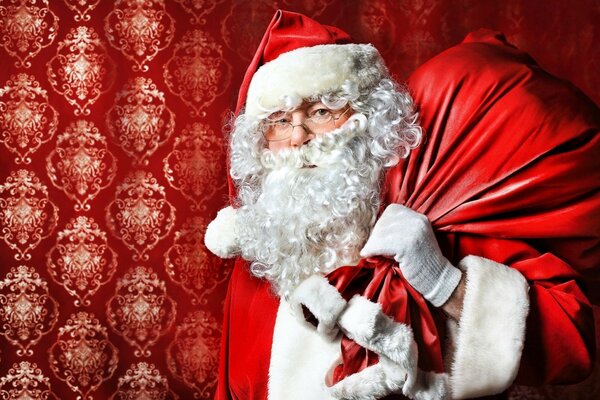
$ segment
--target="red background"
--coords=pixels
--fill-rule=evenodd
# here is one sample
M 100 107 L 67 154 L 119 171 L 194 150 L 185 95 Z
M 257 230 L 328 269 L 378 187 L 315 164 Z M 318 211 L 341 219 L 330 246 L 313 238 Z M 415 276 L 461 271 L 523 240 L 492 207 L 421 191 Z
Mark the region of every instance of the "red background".
M 229 265 L 208 254 L 202 243 L 203 230 L 226 200 L 222 125 L 229 117 L 243 73 L 274 11 L 279 7 L 308 14 L 323 23 L 340 26 L 360 42 L 371 42 L 379 49 L 398 80 L 402 80 L 427 59 L 458 42 L 469 32 L 482 26 L 502 31 L 513 44 L 529 52 L 545 70 L 574 83 L 596 102 L 600 103 L 600 23 L 600 3 L 593 0 L 570 2 L 559 0 L 484 0 L 442 1 L 429 0 L 315 1 L 148 0 L 136 11 L 135 1 L 79 0 L 0 0 L 0 115 L 0 205 L 0 308 L 0 379 L 0 390 L 21 391 L 15 377 L 24 373 L 26 383 L 60 399 L 124 397 L 136 392 L 136 382 L 153 382 L 153 398 L 210 398 L 214 390 L 222 302 Z M 512 398 L 598 398 L 600 385 L 597 375 L 572 388 L 514 388 Z M 85 228 L 76 224 L 77 219 L 98 225 Z M 19 275 L 31 286 L 15 285 Z M 67 135 L 78 135 L 80 142 L 67 140 Z M 78 187 L 76 177 L 87 182 Z M 75 286 L 76 275 L 84 278 Z

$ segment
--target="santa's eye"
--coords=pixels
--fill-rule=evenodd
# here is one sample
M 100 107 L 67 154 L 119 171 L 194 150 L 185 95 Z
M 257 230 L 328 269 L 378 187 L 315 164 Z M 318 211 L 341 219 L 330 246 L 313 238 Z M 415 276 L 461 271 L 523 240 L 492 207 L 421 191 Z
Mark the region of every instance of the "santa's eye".
M 267 117 L 267 121 L 271 124 L 276 124 L 278 125 L 282 124 L 286 124 L 290 122 L 290 117 L 287 113 L 283 112 L 276 112 L 274 113 L 273 113 Z
M 309 118 L 315 118 L 320 119 L 329 117 L 331 115 L 331 111 L 329 109 L 325 108 L 318 108 L 310 111 Z

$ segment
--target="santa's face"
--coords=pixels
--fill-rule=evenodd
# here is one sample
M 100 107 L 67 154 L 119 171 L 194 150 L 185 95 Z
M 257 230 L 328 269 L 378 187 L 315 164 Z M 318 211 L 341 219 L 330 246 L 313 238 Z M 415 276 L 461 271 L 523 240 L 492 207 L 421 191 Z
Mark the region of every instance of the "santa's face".
M 292 147 L 300 147 L 316 137 L 326 134 L 335 129 L 343 125 L 353 113 L 352 109 L 347 106 L 337 109 L 330 108 L 321 102 L 304 102 L 301 106 L 297 107 L 290 111 L 278 111 L 273 113 L 263 120 L 265 126 L 264 135 L 267 142 L 267 147 L 271 150 L 277 151 L 281 149 Z
M 243 257 L 252 261 L 252 270 L 255 275 L 269 279 L 280 295 L 287 295 L 304 279 L 316 273 L 326 273 L 339 266 L 356 263 L 359 258 L 359 252 L 367 238 L 375 219 L 379 204 L 380 165 L 368 162 L 368 139 L 364 131 L 366 125 L 364 115 L 349 117 L 340 128 L 319 135 L 299 146 L 289 145 L 275 150 L 268 148 L 263 150 L 261 159 L 262 167 L 260 182 L 255 187 L 256 192 L 242 203 L 237 212 L 238 237 Z

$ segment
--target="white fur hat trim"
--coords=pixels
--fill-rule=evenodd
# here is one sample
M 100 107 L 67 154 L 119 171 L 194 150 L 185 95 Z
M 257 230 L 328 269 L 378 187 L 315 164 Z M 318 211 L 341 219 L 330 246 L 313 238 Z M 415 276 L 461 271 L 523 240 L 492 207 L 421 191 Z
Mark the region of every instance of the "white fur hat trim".
M 235 226 L 236 224 L 236 210 L 230 206 L 219 211 L 216 217 L 207 227 L 205 238 L 205 245 L 212 253 L 222 258 L 231 258 L 238 254 L 240 249 L 239 248 Z
M 385 77 L 389 77 L 389 73 L 378 51 L 371 44 L 330 44 L 301 48 L 282 54 L 275 59 L 261 66 L 255 73 L 249 86 L 246 102 L 246 114 L 259 117 L 263 117 L 276 110 L 289 106 L 286 102 L 286 98 L 297 98 L 301 99 L 339 89 L 345 84 L 355 84 L 359 90 L 374 85 Z

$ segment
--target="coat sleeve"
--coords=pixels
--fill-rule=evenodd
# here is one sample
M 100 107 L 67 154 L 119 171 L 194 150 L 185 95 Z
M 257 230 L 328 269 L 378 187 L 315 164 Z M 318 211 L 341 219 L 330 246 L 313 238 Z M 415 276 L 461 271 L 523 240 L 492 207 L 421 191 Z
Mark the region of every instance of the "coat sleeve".
M 499 393 L 505 390 L 514 383 L 529 385 L 576 383 L 586 378 L 592 370 L 595 357 L 595 341 L 593 313 L 590 303 L 574 278 L 568 278 L 572 273 L 569 267 L 550 253 L 515 262 L 510 266 L 479 256 L 466 256 L 459 263 L 459 267 L 466 273 L 466 287 L 462 313 L 451 340 L 452 344 L 451 384 L 454 398 L 470 398 Z

